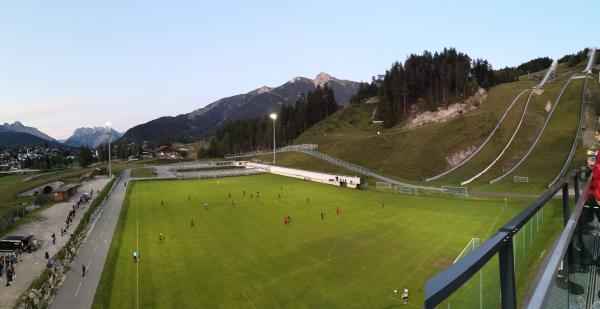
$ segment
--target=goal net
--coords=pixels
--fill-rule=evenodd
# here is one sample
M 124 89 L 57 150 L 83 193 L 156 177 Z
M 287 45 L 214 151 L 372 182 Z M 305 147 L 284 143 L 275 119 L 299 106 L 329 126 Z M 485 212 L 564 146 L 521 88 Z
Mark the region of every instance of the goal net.
M 443 195 L 447 194 L 451 194 L 457 197 L 464 198 L 468 197 L 468 191 L 467 187 L 460 187 L 446 186 L 442 186 L 442 193 Z
M 392 189 L 392 184 L 388 182 L 376 182 L 376 188 L 379 189 Z
M 395 194 L 401 194 L 414 195 L 418 195 L 418 189 L 414 187 L 398 186 L 394 186 L 394 190 Z
M 473 275 L 469 280 L 462 285 L 460 289 L 456 291 L 446 299 L 440 308 L 464 308 L 477 308 L 481 309 L 496 306 L 489 306 L 496 303 L 498 299 L 493 291 L 484 290 L 483 268 L 479 270 L 477 275 Z M 474 251 L 480 244 L 480 238 L 472 238 L 459 254 L 453 262 L 455 264 Z M 494 267 L 497 268 L 497 264 L 493 263 L 486 263 Z M 491 297 L 493 300 L 492 304 L 486 299 Z M 496 285 L 498 278 L 493 278 Z
M 516 176 L 513 177 L 513 182 L 516 183 L 528 183 L 529 181 L 528 177 Z

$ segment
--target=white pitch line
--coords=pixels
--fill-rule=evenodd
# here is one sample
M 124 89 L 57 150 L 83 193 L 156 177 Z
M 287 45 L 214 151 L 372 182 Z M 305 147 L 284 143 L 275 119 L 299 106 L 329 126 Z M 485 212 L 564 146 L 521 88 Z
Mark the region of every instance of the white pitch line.
M 82 284 L 82 282 L 80 282 L 78 287 L 74 295 L 74 297 L 78 297 L 77 296 Z
M 136 251 L 138 255 L 138 261 L 139 259 L 139 205 L 136 203 Z M 139 260 L 136 264 L 136 308 L 139 309 Z M 136 196 L 136 201 L 137 203 L 137 194 Z

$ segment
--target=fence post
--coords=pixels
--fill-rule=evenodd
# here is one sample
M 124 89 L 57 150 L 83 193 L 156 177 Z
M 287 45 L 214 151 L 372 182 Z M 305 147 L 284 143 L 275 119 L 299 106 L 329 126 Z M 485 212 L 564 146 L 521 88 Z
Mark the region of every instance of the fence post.
M 568 221 L 569 215 L 569 197 L 568 186 L 568 182 L 565 181 L 562 188 L 562 192 L 563 212 L 563 217 L 564 225 L 566 226 Z
M 577 203 L 580 197 L 579 181 L 580 177 L 580 173 L 578 170 L 573 176 L 573 182 L 575 194 L 575 203 Z
M 510 236 L 505 239 L 505 243 L 499 251 L 499 260 L 500 282 L 501 293 L 502 309 L 516 309 L 516 300 L 515 277 L 514 267 L 513 244 L 512 236 Z

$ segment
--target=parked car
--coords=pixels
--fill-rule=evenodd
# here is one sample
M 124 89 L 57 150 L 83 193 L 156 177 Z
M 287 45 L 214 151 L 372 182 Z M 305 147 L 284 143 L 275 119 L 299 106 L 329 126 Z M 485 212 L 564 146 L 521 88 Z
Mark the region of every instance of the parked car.
M 6 237 L 0 241 L 0 252 L 13 252 L 18 249 L 22 249 L 22 251 L 33 251 L 38 249 L 42 246 L 33 235 L 19 236 L 12 235 Z

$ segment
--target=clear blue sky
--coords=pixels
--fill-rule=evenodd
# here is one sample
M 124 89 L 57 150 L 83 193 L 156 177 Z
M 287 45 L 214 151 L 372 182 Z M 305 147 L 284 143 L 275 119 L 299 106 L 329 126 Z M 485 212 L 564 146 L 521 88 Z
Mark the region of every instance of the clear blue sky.
M 263 85 L 277 86 L 298 75 L 312 78 L 322 70 L 338 78 L 367 81 L 374 75 L 382 73 L 396 60 L 403 60 L 409 53 L 453 47 L 474 57 L 486 58 L 496 67 L 515 65 L 538 56 L 558 57 L 600 43 L 600 1 L 590 1 L 383 1 L 241 1 L 229 4 L 197 1 L 14 1 L 0 3 L 0 122 L 22 121 L 27 125 L 37 127 L 56 138 L 67 138 L 76 127 L 101 125 L 109 119 L 119 131 L 161 116 L 187 113 L 222 97 L 250 91 Z

